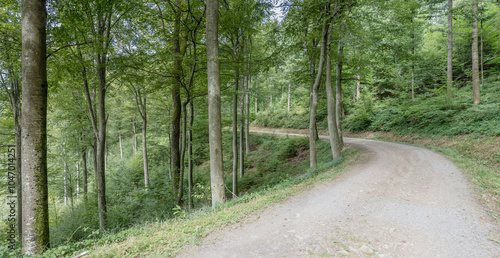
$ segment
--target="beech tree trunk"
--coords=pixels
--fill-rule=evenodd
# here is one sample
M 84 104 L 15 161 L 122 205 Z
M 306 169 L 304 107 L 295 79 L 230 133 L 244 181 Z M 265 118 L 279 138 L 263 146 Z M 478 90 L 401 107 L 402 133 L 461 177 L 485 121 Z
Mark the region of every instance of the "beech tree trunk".
M 326 66 L 326 77 L 325 84 L 327 99 L 327 118 L 330 142 L 332 154 L 332 159 L 336 160 L 341 157 L 341 145 L 339 139 L 338 130 L 336 120 L 336 105 L 332 87 L 332 78 L 331 74 L 332 70 L 331 64 L 331 60 L 330 37 L 330 32 L 328 35 L 327 55 Z
M 317 138 L 316 129 L 316 119 L 318 96 L 318 91 L 324 64 L 326 48 L 327 44 L 327 36 L 329 28 L 329 19 L 327 18 L 329 14 L 330 5 L 328 2 L 325 6 L 325 19 L 323 25 L 321 40 L 321 52 L 320 57 L 317 74 L 311 93 L 310 115 L 309 134 L 310 160 L 310 167 L 314 169 L 317 165 L 316 148 L 316 136 Z
M 359 67 L 357 68 L 358 72 L 356 75 L 356 102 L 359 102 L 361 93 L 361 76 L 359 72 L 360 68 Z
M 188 106 L 190 99 L 189 101 L 189 98 L 183 103 L 182 108 L 182 125 L 181 142 L 180 163 L 180 176 L 181 180 L 179 186 L 180 191 L 183 192 L 183 182 L 185 171 L 185 155 L 187 148 L 187 104 Z
M 194 121 L 194 106 L 193 101 L 190 101 L 189 106 L 189 128 L 190 128 L 188 132 L 188 195 L 189 201 L 188 199 L 189 204 L 188 204 L 190 209 L 194 208 L 192 197 L 193 181 L 193 151 L 192 147 L 193 139 L 192 129 Z
M 143 162 L 144 180 L 145 188 L 149 188 L 149 174 L 148 165 L 147 142 L 147 97 L 146 93 L 141 93 L 141 88 L 136 88 L 132 85 L 137 108 L 142 120 L 142 140 L 143 158 Z M 135 130 L 135 125 L 134 127 L 134 132 Z M 135 137 L 135 132 L 133 136 Z
M 84 200 L 88 199 L 87 198 L 88 188 L 87 177 L 88 179 L 87 168 L 87 160 L 86 149 L 83 149 L 81 153 L 82 165 L 82 183 L 84 196 Z
M 67 204 L 67 198 L 68 200 L 67 191 L 67 176 L 66 178 L 67 170 L 67 165 L 66 158 L 64 158 L 63 167 L 63 178 L 64 194 L 64 203 L 65 207 Z
M 480 26 L 480 75 L 481 73 L 480 87 L 483 87 L 484 85 L 484 55 L 483 51 L 484 47 L 483 36 L 483 20 L 482 15 L 481 13 Z
M 477 0 L 474 0 L 472 5 L 474 18 L 473 20 L 472 37 L 472 70 L 473 92 L 473 104 L 476 105 L 480 103 L 480 88 L 479 65 L 478 42 L 478 4 Z
M 342 33 L 339 41 L 338 44 L 337 58 L 336 81 L 336 120 L 340 145 L 342 149 L 344 145 L 343 141 L 342 130 L 341 123 L 342 125 L 343 107 L 343 97 L 342 80 L 343 52 L 342 35 Z
M 453 88 L 453 0 L 448 0 L 448 7 L 449 11 L 448 16 L 448 46 L 447 67 L 447 92 L 449 97 L 453 96 L 452 86 Z
M 22 194 L 23 198 L 22 207 L 23 212 L 22 217 L 23 224 L 22 241 L 22 253 L 27 254 L 41 253 L 49 247 L 49 236 L 47 170 L 47 92 L 48 88 L 46 66 L 46 25 L 47 13 L 45 7 L 45 1 L 22 0 L 21 6 L 22 34 L 22 94 L 21 139 L 22 147 L 21 154 L 22 158 L 21 165 L 23 170 L 22 177 Z
M 80 189 L 80 174 L 79 163 L 77 160 L 76 165 L 76 174 L 77 172 L 76 177 L 76 197 L 78 200 Z
M 247 82 L 245 90 L 245 115 L 246 113 L 245 120 L 245 154 L 248 154 L 250 151 L 249 141 L 249 137 L 250 133 L 249 134 L 250 114 L 249 92 L 251 85 L 251 75 L 247 76 Z
M 244 94 L 241 94 L 240 99 L 240 120 L 239 145 L 239 178 L 243 177 L 244 173 L 244 164 L 245 150 L 244 146 L 245 142 L 244 136 L 245 132 L 245 98 Z
M 238 183 L 238 142 L 237 138 L 238 138 L 237 122 L 238 114 L 237 116 L 238 99 L 239 77 L 239 72 L 236 68 L 235 75 L 235 81 L 233 97 L 232 116 L 232 136 L 233 136 L 232 140 L 233 162 L 232 174 L 233 176 L 233 188 L 232 186 L 233 194 L 233 198 L 236 198 L 238 195 L 238 187 L 237 189 Z
M 146 103 L 144 103 L 143 111 L 144 115 L 144 116 L 142 124 L 142 137 L 143 157 L 144 178 L 145 189 L 149 187 L 149 175 L 148 164 L 147 143 L 147 123 L 146 106 L 145 108 Z M 144 102 L 146 101 L 146 97 L 144 95 Z
M 171 150 L 173 182 L 173 187 L 175 199 L 175 205 L 181 205 L 182 197 L 182 193 L 179 186 L 182 181 L 180 167 L 180 145 L 181 105 L 180 91 L 181 85 L 182 61 L 180 42 L 180 34 L 181 12 L 180 7 L 183 0 L 176 0 L 177 9 L 175 12 L 173 35 L 173 45 L 174 63 L 172 81 L 172 102 L 173 108 L 171 124 L 172 124 L 171 145 Z
M 123 154 L 122 139 L 121 134 L 119 134 L 119 141 L 120 155 L 120 159 L 123 160 Z
M 287 102 L 287 113 L 290 113 L 291 97 L 291 83 L 289 83 L 288 86 Z
M 221 112 L 220 79 L 219 57 L 218 36 L 218 18 L 219 0 L 207 0 L 206 5 L 206 31 L 207 53 L 207 67 L 209 118 L 209 134 L 210 156 L 211 189 L 212 195 L 212 208 L 219 204 L 225 203 L 226 199 L 223 172 L 223 160 L 222 137 Z
M 135 115 L 134 118 L 132 121 L 133 137 L 133 149 L 134 155 L 137 151 L 137 132 L 136 128 Z

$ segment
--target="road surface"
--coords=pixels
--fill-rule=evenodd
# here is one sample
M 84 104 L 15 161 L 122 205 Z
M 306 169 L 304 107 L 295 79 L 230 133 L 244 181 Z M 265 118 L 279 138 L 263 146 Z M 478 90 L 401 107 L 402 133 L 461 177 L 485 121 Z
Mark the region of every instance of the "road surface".
M 231 228 L 213 233 L 206 238 L 200 246 L 196 246 L 181 254 L 181 257 L 311 257 L 318 256 L 343 257 L 500 257 L 500 244 L 493 239 L 498 239 L 499 227 L 491 219 L 478 200 L 471 185 L 461 171 L 450 160 L 435 152 L 422 148 L 400 144 L 370 140 L 344 138 L 348 148 L 360 148 L 363 157 L 360 162 L 350 167 L 348 172 L 334 180 L 321 184 L 314 188 L 291 198 L 285 202 L 266 209 L 254 219 Z

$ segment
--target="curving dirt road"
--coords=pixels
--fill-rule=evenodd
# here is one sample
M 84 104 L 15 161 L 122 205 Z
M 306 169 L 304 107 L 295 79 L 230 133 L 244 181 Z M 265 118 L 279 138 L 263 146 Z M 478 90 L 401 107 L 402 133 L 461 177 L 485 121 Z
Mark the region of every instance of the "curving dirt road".
M 182 257 L 297 257 L 320 256 L 385 257 L 500 257 L 500 244 L 492 240 L 498 238 L 499 226 L 490 221 L 489 216 L 477 200 L 469 183 L 463 174 L 451 161 L 437 153 L 426 149 L 400 144 L 369 140 L 345 138 L 348 148 L 361 148 L 364 157 L 361 162 L 351 167 L 349 172 L 330 182 L 324 183 L 283 203 L 267 209 L 256 218 L 235 228 L 213 233 L 205 239 L 202 245 L 181 254 Z

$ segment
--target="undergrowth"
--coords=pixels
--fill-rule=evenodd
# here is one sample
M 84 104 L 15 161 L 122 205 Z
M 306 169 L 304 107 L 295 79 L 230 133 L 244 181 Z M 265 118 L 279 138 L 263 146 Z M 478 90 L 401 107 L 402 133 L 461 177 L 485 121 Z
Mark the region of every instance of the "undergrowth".
M 239 222 L 260 211 L 274 203 L 281 202 L 287 198 L 313 186 L 318 182 L 332 178 L 345 170 L 345 166 L 353 161 L 354 153 L 344 152 L 344 157 L 351 157 L 347 163 L 344 158 L 332 162 L 329 146 L 326 142 L 318 141 L 318 167 L 314 170 L 309 169 L 307 139 L 298 137 L 290 138 L 267 135 L 257 136 L 252 135 L 250 140 L 253 151 L 249 153 L 246 164 L 247 172 L 240 181 L 240 196 L 214 209 L 210 207 L 210 194 L 203 195 L 204 201 L 198 203 L 197 209 L 189 210 L 178 207 L 173 210 L 173 218 L 143 221 L 127 229 L 113 233 L 106 233 L 95 231 L 82 241 L 70 242 L 48 250 L 43 255 L 34 257 L 69 257 L 77 255 L 86 251 L 91 251 L 86 257 L 114 257 L 121 256 L 135 257 L 139 255 L 172 256 L 192 245 L 196 245 L 205 236 L 211 232 Z M 208 175 L 206 166 L 202 165 L 196 176 L 200 182 Z M 232 175 L 226 170 L 225 175 L 226 183 L 229 188 Z M 0 250 L 1 254 L 7 254 L 5 250 Z

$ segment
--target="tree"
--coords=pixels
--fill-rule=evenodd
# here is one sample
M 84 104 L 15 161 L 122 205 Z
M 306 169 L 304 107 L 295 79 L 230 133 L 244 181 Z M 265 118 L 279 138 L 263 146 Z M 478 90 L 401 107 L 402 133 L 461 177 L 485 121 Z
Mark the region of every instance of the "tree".
M 46 25 L 47 13 L 45 7 L 45 1 L 23 0 L 22 5 L 22 61 L 22 108 L 21 126 L 22 150 L 23 186 L 22 191 L 23 199 L 23 242 L 23 253 L 28 254 L 42 253 L 49 245 L 48 195 L 47 178 L 47 94 L 48 90 L 46 64 Z
M 182 58 L 183 52 L 181 48 L 181 20 L 183 0 L 177 0 L 174 9 L 174 25 L 172 38 L 173 42 L 173 47 L 174 63 L 172 75 L 172 100 L 173 110 L 171 122 L 172 126 L 171 143 L 171 148 L 173 183 L 173 187 L 175 198 L 175 205 L 181 205 L 182 195 L 182 185 L 183 179 L 181 175 L 180 139 L 181 139 L 180 129 L 181 123 L 181 98 L 180 94 L 182 73 Z
M 332 83 L 332 79 L 331 72 L 332 74 L 331 57 L 330 41 L 331 29 L 328 33 L 328 43 L 326 51 L 327 56 L 326 65 L 326 77 L 325 84 L 327 100 L 327 109 L 328 113 L 327 117 L 328 123 L 329 136 L 333 160 L 336 160 L 341 157 L 341 144 L 339 138 L 339 130 L 337 129 L 336 108 L 336 102 L 333 94 Z
M 310 167 L 315 168 L 317 164 L 316 149 L 316 137 L 315 133 L 316 127 L 316 117 L 318 101 L 318 91 L 322 73 L 323 73 L 323 68 L 325 57 L 327 42 L 327 36 L 329 28 L 330 3 L 326 3 L 324 6 L 324 16 L 323 27 L 321 37 L 321 51 L 317 74 L 311 93 L 310 113 L 309 134 L 310 161 Z
M 207 0 L 206 25 L 207 59 L 208 94 L 209 114 L 210 169 L 211 177 L 212 205 L 214 207 L 219 204 L 225 203 L 226 199 L 223 173 L 222 144 L 221 106 L 220 89 L 219 51 L 218 42 L 218 18 L 219 0 Z
M 147 129 L 147 93 L 139 87 L 141 86 L 136 87 L 131 84 L 136 102 L 137 109 L 142 119 L 142 134 L 143 156 L 144 178 L 145 189 L 149 187 L 149 174 L 148 166 L 147 143 L 147 135 L 146 137 Z
M 479 65 L 478 41 L 478 4 L 477 0 L 474 0 L 472 4 L 473 13 L 472 36 L 472 65 L 473 97 L 473 101 L 474 105 L 480 104 L 480 88 Z
M 448 0 L 448 33 L 447 31 L 448 37 L 448 46 L 447 67 L 447 88 L 448 96 L 452 98 L 453 76 L 453 0 Z

